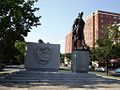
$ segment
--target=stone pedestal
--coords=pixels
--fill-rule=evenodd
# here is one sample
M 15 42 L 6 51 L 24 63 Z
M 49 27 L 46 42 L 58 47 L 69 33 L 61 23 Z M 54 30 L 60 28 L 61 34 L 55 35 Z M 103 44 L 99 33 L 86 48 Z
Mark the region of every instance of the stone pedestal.
M 83 73 L 81 72 L 85 73 L 83 72 L 87 73 L 89 70 L 89 52 L 87 51 L 75 51 L 72 53 L 71 62 L 71 67 L 72 71 L 78 73 Z
M 60 45 L 58 44 L 52 44 L 36 43 L 28 42 L 27 45 L 27 50 L 25 60 L 25 66 L 26 70 L 41 71 L 57 71 L 59 70 L 60 60 Z

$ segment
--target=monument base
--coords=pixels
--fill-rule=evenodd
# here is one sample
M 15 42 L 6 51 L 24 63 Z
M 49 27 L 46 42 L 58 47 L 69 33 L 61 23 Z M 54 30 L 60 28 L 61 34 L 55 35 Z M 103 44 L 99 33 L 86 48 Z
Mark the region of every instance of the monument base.
M 75 51 L 72 53 L 71 60 L 71 66 L 72 72 L 81 73 L 88 73 L 89 69 L 89 52 L 87 51 Z

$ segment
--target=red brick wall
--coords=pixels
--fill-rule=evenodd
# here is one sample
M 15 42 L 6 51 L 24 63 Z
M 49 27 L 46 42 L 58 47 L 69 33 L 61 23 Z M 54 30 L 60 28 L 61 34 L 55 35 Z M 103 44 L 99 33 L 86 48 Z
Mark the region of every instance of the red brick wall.
M 65 53 L 71 53 L 72 51 L 72 44 L 73 46 L 72 41 L 72 32 L 70 32 L 66 35 L 65 44 Z

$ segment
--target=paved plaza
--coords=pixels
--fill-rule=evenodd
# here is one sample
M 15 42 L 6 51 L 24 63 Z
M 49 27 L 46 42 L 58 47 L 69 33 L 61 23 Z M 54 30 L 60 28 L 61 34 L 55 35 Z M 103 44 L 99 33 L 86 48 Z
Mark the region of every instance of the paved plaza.
M 16 72 L 6 76 L 6 77 L 0 79 L 0 90 L 120 90 L 120 79 L 110 78 L 106 77 L 98 76 L 92 73 L 80 73 L 64 72 L 65 73 L 57 72 L 45 72 L 27 71 L 20 71 Z

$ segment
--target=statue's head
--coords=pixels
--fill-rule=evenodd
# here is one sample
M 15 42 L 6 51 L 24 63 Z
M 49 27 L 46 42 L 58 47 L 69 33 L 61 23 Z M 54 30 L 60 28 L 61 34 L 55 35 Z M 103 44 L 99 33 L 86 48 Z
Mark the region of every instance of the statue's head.
M 77 16 L 81 18 L 83 16 L 83 12 L 82 12 L 78 14 L 79 15 Z

